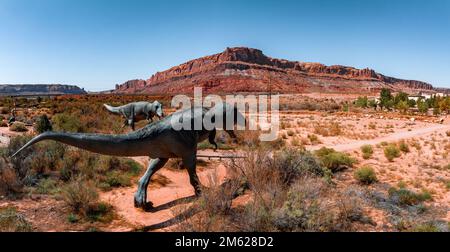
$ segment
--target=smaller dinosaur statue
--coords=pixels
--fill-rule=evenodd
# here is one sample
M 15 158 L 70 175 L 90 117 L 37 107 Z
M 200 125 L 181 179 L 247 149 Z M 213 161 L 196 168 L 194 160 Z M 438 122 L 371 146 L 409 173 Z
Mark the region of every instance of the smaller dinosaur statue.
M 12 125 L 16 120 L 16 108 L 13 108 L 11 111 L 11 116 L 8 120 L 8 125 Z
M 145 119 L 150 122 L 154 122 L 152 118 L 156 115 L 160 120 L 164 115 L 161 102 L 155 101 L 153 103 L 142 101 L 138 102 L 135 102 L 124 105 L 123 106 L 115 107 L 105 104 L 104 105 L 108 111 L 116 114 L 120 114 L 125 117 L 125 121 L 122 128 L 128 125 L 132 128 L 133 132 L 135 129 L 135 123 Z

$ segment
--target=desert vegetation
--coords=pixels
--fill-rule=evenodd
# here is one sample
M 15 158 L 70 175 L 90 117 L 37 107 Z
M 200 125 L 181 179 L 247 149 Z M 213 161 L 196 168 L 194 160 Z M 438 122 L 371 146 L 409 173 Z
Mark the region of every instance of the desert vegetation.
M 148 162 L 136 159 L 101 156 L 53 142 L 42 142 L 27 150 L 19 158 L 9 159 L 11 154 L 36 134 L 50 130 L 73 132 L 128 133 L 128 128 L 122 128 L 123 120 L 106 112 L 102 107 L 103 103 L 117 105 L 137 99 L 158 99 L 167 105 L 168 98 L 102 95 L 82 96 L 64 96 L 48 99 L 16 99 L 17 113 L 16 120 L 24 125 L 26 131 L 13 131 L 3 128 L 10 139 L 9 144 L 1 143 L 0 154 L 0 231 L 67 230 L 111 230 L 109 224 L 118 222 L 126 230 L 134 230 L 134 218 L 138 217 L 141 224 L 161 216 L 173 216 L 179 221 L 167 229 L 182 231 L 422 231 L 448 231 L 449 158 L 450 144 L 448 129 L 437 123 L 434 116 L 412 110 L 429 103 L 424 100 L 404 110 L 405 95 L 384 93 L 383 108 L 371 97 L 360 97 L 355 100 L 303 98 L 282 98 L 280 132 L 277 141 L 260 143 L 257 132 L 247 131 L 237 132 L 238 140 L 232 142 L 226 133 L 219 131 L 215 139 L 219 147 L 215 155 L 244 155 L 244 159 L 213 161 L 200 158 L 198 167 L 202 183 L 207 185 L 202 196 L 188 203 L 170 205 L 160 216 L 157 212 L 144 213 L 133 208 L 132 199 L 137 179 Z M 179 171 L 184 167 L 179 160 L 171 160 L 162 175 L 156 176 L 150 190 L 157 190 L 150 198 L 168 193 L 186 172 Z M 59 207 L 49 224 L 55 221 L 60 228 L 45 226 L 33 217 L 42 205 L 46 211 L 52 206 Z M 5 123 L 13 106 L 12 99 L 0 99 L 1 122 Z M 211 154 L 213 147 L 206 141 L 198 145 L 199 152 Z M 391 135 L 410 135 L 411 137 L 391 139 Z M 194 208 L 195 215 L 180 214 Z M 437 130 L 419 134 L 415 133 L 429 128 Z M 227 170 L 223 173 L 213 174 L 222 167 Z M 165 205 L 169 198 L 155 203 Z M 137 127 L 145 126 L 145 122 L 140 122 Z M 444 98 L 436 97 L 439 102 Z

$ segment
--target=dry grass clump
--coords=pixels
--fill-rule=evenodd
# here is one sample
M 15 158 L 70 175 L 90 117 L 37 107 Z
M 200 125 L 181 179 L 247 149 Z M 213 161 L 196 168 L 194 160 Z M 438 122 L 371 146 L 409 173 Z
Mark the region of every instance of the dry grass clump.
M 384 148 L 384 154 L 386 158 L 387 158 L 389 162 L 391 162 L 396 158 L 400 157 L 401 154 L 399 148 L 394 144 L 390 144 Z
M 18 213 L 16 208 L 12 207 L 8 207 L 4 208 L 0 208 L 0 232 L 28 232 L 33 231 L 33 227 L 32 226 L 29 222 L 22 214 Z
M 373 152 L 373 147 L 370 145 L 363 145 L 362 147 L 361 145 L 362 157 L 365 159 L 370 159 L 372 157 L 374 150 Z
M 330 122 L 328 123 L 316 123 L 314 127 L 314 133 L 326 137 L 333 136 L 337 136 L 341 135 L 343 131 L 341 125 L 337 122 Z
M 14 122 L 14 123 L 10 125 L 9 129 L 12 131 L 17 132 L 27 132 L 28 130 L 25 124 L 21 122 Z
M 312 145 L 316 145 L 322 143 L 317 135 L 313 134 L 308 134 L 307 136 L 309 140 Z

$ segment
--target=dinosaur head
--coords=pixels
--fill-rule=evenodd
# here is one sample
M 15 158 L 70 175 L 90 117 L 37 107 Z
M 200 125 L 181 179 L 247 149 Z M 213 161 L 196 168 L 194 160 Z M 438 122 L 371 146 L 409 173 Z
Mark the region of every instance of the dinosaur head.
M 162 108 L 162 104 L 160 102 L 156 101 L 155 100 L 152 104 L 153 108 L 153 110 L 158 117 L 160 119 L 164 117 L 164 114 Z
M 223 126 L 224 131 L 228 133 L 230 137 L 236 139 L 237 137 L 234 132 L 235 126 L 239 126 L 238 128 L 245 128 L 246 124 L 246 120 L 244 115 L 237 109 L 238 108 L 227 103 L 222 103 L 214 106 L 208 112 L 209 116 L 213 119 L 211 121 L 218 124 Z

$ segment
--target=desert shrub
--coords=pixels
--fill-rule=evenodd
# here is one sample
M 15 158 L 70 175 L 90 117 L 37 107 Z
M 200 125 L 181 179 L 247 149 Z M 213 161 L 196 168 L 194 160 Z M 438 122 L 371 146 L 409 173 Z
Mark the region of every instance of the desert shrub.
M 410 151 L 408 144 L 404 141 L 402 141 L 399 143 L 399 147 L 400 151 L 401 151 L 405 153 L 411 152 Z
M 306 175 L 325 176 L 330 176 L 329 171 L 321 166 L 319 161 L 309 152 L 295 149 L 291 148 L 287 148 L 274 154 L 273 162 L 272 166 L 278 171 L 284 183 L 289 184 L 294 180 L 300 178 L 298 177 Z
M 321 142 L 318 137 L 317 135 L 313 134 L 308 134 L 308 136 L 307 136 L 309 140 L 312 145 L 320 144 Z
M 431 200 L 432 198 L 431 194 L 430 193 L 425 191 L 420 193 L 416 193 L 412 191 L 405 188 L 399 188 L 391 187 L 388 192 L 390 199 L 394 202 L 400 205 L 405 205 L 403 206 L 410 205 L 408 206 L 416 205 L 424 201 Z
M 9 157 L 13 154 L 21 147 L 27 142 L 31 139 L 31 136 L 26 135 L 22 136 L 11 137 L 9 145 L 3 151 L 2 156 L 6 163 L 8 163 L 14 173 L 17 180 L 20 184 L 24 185 L 24 184 L 28 185 L 33 183 L 35 177 L 35 173 L 31 170 L 31 164 L 34 163 L 34 159 L 38 156 L 34 151 L 38 149 L 37 146 L 32 146 L 28 148 L 23 151 L 17 156 L 13 158 L 9 159 Z
M 75 223 L 79 221 L 79 220 L 78 216 L 72 213 L 70 213 L 67 217 L 67 221 L 71 223 Z
M 7 207 L 5 208 L 0 208 L 0 232 L 28 232 L 33 231 L 33 229 L 31 225 L 22 214 L 18 213 L 16 209 L 12 207 Z
M 369 107 L 368 106 L 368 100 L 367 96 L 363 96 L 365 97 L 358 97 L 357 99 L 354 103 L 356 107 L 365 108 Z
M 86 214 L 87 219 L 91 221 L 96 221 L 100 222 L 107 223 L 112 221 L 114 217 L 113 211 L 113 207 L 109 204 L 104 202 L 97 202 L 97 203 L 90 205 L 90 206 L 87 211 Z
M 327 137 L 330 136 L 338 136 L 342 134 L 342 130 L 340 124 L 337 122 L 329 122 L 331 123 L 327 123 L 319 124 L 319 123 L 314 126 L 314 133 L 320 135 Z
M 59 113 L 61 114 L 57 114 L 52 118 L 53 122 L 53 126 L 56 131 L 73 132 L 85 132 L 85 129 L 80 121 L 80 118 L 77 117 L 71 114 L 65 113 Z
M 391 162 L 396 158 L 400 157 L 400 151 L 396 145 L 394 144 L 390 144 L 384 148 L 384 154 L 387 159 Z
M 260 132 L 256 130 L 245 130 L 243 131 L 236 131 L 236 134 L 238 138 L 239 144 L 240 144 L 247 147 L 253 148 L 259 146 L 261 143 L 260 138 L 259 140 Z
M 20 122 L 15 122 L 11 125 L 10 125 L 9 129 L 12 131 L 19 132 L 27 132 L 28 130 L 25 125 L 24 123 Z
M 287 133 L 287 135 L 291 137 L 294 136 L 295 132 L 292 130 L 288 130 Z
M 350 167 L 352 167 L 356 160 L 347 154 L 346 153 L 338 152 L 333 149 L 324 147 L 322 147 L 322 148 L 316 151 L 315 154 L 317 156 L 324 167 L 334 172 Z
M 78 214 L 92 221 L 108 222 L 112 220 L 113 218 L 112 206 L 106 203 L 99 201 L 99 197 L 94 182 L 86 179 L 82 177 L 77 177 L 68 184 L 62 188 L 61 193 L 62 198 L 67 205 L 70 206 L 74 214 Z
M 9 114 L 11 109 L 7 107 L 2 107 L 0 110 L 0 114 L 5 114 L 3 115 Z
M 6 121 L 0 120 L 0 127 L 8 127 L 8 125 Z
M 123 187 L 130 186 L 131 184 L 131 176 L 128 174 L 124 174 L 118 171 L 111 171 L 106 174 L 106 178 L 104 182 L 110 187 Z
M 358 181 L 363 184 L 371 184 L 375 182 L 377 182 L 377 178 L 375 172 L 373 168 L 369 166 L 363 166 L 355 171 L 354 174 L 354 178 Z
M 439 227 L 434 223 L 430 222 L 426 223 L 418 224 L 414 226 L 407 230 L 407 231 L 414 232 L 439 232 L 441 231 Z
M 302 144 L 299 139 L 298 137 L 293 137 L 291 141 L 291 145 L 294 146 L 302 146 Z
M 326 186 L 321 181 L 315 180 L 311 180 L 307 181 L 302 181 L 292 186 L 288 192 L 287 198 L 282 207 L 276 210 L 273 217 L 273 224 L 277 230 L 286 232 L 287 231 L 332 231 L 334 218 L 333 213 L 329 211 L 327 202 L 322 200 L 323 194 Z
M 57 181 L 51 178 L 44 178 L 46 179 L 41 179 L 37 184 L 35 190 L 36 193 L 43 194 L 55 194 L 59 192 L 58 184 Z
M 70 206 L 75 213 L 87 214 L 94 204 L 95 205 L 98 201 L 98 194 L 95 185 L 92 181 L 88 181 L 81 177 L 77 177 L 68 184 L 62 188 L 61 195 L 62 193 L 62 198 L 68 206 Z
M 52 130 L 52 126 L 46 114 L 44 114 L 39 117 L 36 122 L 35 127 L 34 127 L 36 132 L 41 133 Z
M 11 198 L 15 197 L 21 194 L 22 193 L 23 185 L 22 181 L 18 178 L 16 171 L 12 168 L 10 164 L 5 161 L 4 158 L 0 157 L 0 195 L 2 195 Z
M 362 147 L 361 145 L 362 157 L 365 159 L 369 159 L 373 154 L 373 149 L 371 145 L 363 145 Z

